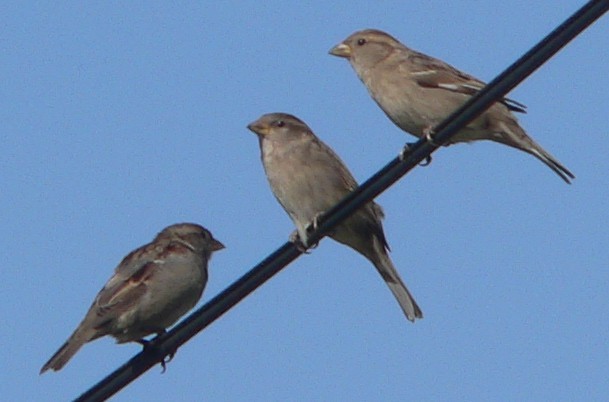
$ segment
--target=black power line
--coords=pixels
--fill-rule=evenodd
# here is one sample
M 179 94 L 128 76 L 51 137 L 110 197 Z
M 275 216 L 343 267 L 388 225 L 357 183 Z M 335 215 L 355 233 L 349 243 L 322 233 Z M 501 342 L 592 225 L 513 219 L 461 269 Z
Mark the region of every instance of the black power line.
M 476 118 L 496 101 L 504 96 L 575 37 L 609 10 L 609 0 L 592 0 L 585 5 L 472 98 L 463 106 L 435 128 L 434 144 L 422 138 L 410 147 L 403 161 L 396 157 L 378 172 L 324 215 L 316 230 L 310 234 L 309 240 L 312 245 L 320 240 L 333 228 L 362 206 L 377 196 L 428 157 L 441 145 L 445 143 L 463 127 Z M 279 248 L 242 277 L 164 335 L 154 340 L 153 344 L 142 351 L 79 397 L 76 401 L 102 401 L 112 396 L 151 367 L 160 362 L 162 358 L 175 350 L 222 315 L 303 253 L 298 247 L 291 243 L 286 243 Z

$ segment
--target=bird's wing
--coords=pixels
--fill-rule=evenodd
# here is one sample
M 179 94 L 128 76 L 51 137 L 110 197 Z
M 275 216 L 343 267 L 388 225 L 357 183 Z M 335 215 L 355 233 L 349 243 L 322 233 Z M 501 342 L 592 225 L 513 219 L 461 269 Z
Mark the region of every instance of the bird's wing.
M 342 193 L 346 194 L 358 187 L 357 182 L 340 157 L 328 146 L 316 137 L 314 137 L 310 144 L 311 148 L 309 154 L 313 160 L 313 163 L 316 163 L 320 165 L 327 165 L 333 167 L 330 178 L 336 179 L 331 181 L 331 182 L 338 194 Z M 326 157 L 329 156 L 330 160 Z
M 327 152 L 334 159 L 332 175 L 334 179 L 332 182 L 336 189 L 338 194 L 343 193 L 345 197 L 349 192 L 353 191 L 359 186 L 356 180 L 337 154 L 328 146 L 316 138 L 312 145 L 321 149 L 316 153 L 321 155 L 323 152 Z M 359 210 L 358 214 L 362 219 L 362 223 L 366 225 L 366 230 L 373 233 L 388 250 L 389 248 L 382 227 L 382 221 L 384 214 L 382 207 L 372 201 Z M 319 161 L 322 163 L 328 161 Z
M 100 292 L 94 302 L 94 306 L 98 317 L 103 321 L 113 318 L 128 310 L 137 303 L 146 292 L 148 288 L 148 284 L 161 261 L 142 261 L 130 275 L 124 275 L 124 271 L 118 270 L 112 277 Z
M 408 58 L 408 73 L 417 84 L 423 87 L 442 89 L 471 96 L 477 94 L 486 84 L 472 76 L 461 71 L 442 61 L 414 51 Z M 511 111 L 515 112 L 526 113 L 526 106 L 521 103 L 504 97 L 501 102 Z

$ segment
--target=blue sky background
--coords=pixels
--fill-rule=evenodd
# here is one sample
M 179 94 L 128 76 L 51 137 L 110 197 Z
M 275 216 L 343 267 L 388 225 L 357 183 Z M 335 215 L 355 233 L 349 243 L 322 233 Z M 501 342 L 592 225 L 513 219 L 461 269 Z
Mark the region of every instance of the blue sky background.
M 195 221 L 209 228 L 228 247 L 213 258 L 204 301 L 209 300 L 286 240 L 293 226 L 268 189 L 259 159 L 257 139 L 244 127 L 265 112 L 285 111 L 301 117 L 342 157 L 361 182 L 395 156 L 409 137 L 394 126 L 375 105 L 346 61 L 328 55 L 327 50 L 357 29 L 373 27 L 388 31 L 411 47 L 440 58 L 488 82 L 577 9 L 584 1 L 560 1 L 444 2 L 247 2 L 163 3 L 155 2 L 36 2 L 0 5 L 1 96 L 0 211 L 3 279 L 0 283 L 2 400 L 69 400 L 79 395 L 140 350 L 139 344 L 116 346 L 110 338 L 88 343 L 62 371 L 38 376 L 39 369 L 76 327 L 96 294 L 125 254 L 150 240 L 160 229 L 175 222 Z M 609 393 L 609 297 L 609 136 L 609 17 L 604 17 L 509 95 L 530 108 L 519 120 L 530 134 L 578 176 L 570 187 L 532 156 L 491 143 L 460 145 L 438 151 L 430 167 L 416 169 L 377 199 L 386 211 L 385 231 L 393 250 L 392 257 L 426 316 L 415 324 L 408 323 L 382 280 L 365 258 L 329 240 L 293 264 L 180 349 L 163 376 L 157 366 L 116 396 L 115 401 L 349 400 L 364 401 L 579 400 L 604 400 Z

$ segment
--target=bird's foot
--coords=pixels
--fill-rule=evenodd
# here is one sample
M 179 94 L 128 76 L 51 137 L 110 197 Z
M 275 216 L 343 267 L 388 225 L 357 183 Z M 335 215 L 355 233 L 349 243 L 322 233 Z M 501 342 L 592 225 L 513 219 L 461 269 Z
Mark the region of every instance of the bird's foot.
M 419 166 L 424 167 L 428 166 L 432 162 L 432 158 L 431 155 L 428 155 L 423 161 L 419 163 Z
M 402 149 L 401 150 L 398 157 L 400 161 L 404 161 L 410 155 L 412 151 L 412 147 L 413 143 L 406 143 Z
M 166 333 L 165 328 L 160 330 L 156 331 L 156 337 L 150 340 L 145 339 L 143 338 L 135 341 L 142 345 L 144 352 L 155 348 L 155 344 L 157 343 L 159 338 Z M 166 364 L 172 360 L 178 350 L 176 349 L 167 353 L 163 356 L 159 362 L 161 364 L 162 368 L 161 374 L 165 373 L 166 369 Z M 158 353 L 158 351 L 155 352 Z
M 304 254 L 310 254 L 310 251 L 308 251 L 308 247 L 306 246 L 305 242 L 302 241 L 299 234 L 297 230 L 295 230 L 290 234 L 289 238 L 289 242 L 294 244 L 298 251 Z
M 312 221 L 307 225 L 306 230 L 307 233 L 311 233 L 316 230 L 317 230 L 321 221 L 322 221 L 323 213 L 319 212 L 314 216 L 314 217 Z
M 405 145 L 400 152 L 398 157 L 400 161 L 404 161 L 410 154 L 412 150 L 412 147 L 413 143 L 406 143 Z M 431 155 L 429 155 L 418 165 L 423 167 L 427 166 L 431 163 L 432 159 Z
M 317 247 L 319 243 L 309 244 L 309 235 L 316 231 L 322 221 L 323 215 L 323 213 L 319 212 L 314 216 L 314 217 L 312 221 L 305 227 L 305 233 L 306 239 L 302 242 L 305 244 L 308 249 L 313 249 Z
M 161 359 L 160 363 L 162 367 L 162 369 L 161 374 L 165 373 L 166 369 L 166 364 L 172 361 L 177 351 L 177 349 L 170 352 L 165 356 Z
M 312 221 L 306 226 L 305 231 L 308 236 L 310 234 L 317 230 L 320 225 L 321 221 L 322 223 L 323 213 L 319 212 L 318 212 L 314 217 Z M 316 248 L 318 244 L 316 242 L 315 244 L 308 246 L 311 248 Z
M 429 126 L 423 129 L 423 137 L 427 142 L 436 147 L 440 147 L 439 146 L 438 144 L 434 142 L 434 138 L 433 137 L 435 133 L 433 129 L 433 127 Z

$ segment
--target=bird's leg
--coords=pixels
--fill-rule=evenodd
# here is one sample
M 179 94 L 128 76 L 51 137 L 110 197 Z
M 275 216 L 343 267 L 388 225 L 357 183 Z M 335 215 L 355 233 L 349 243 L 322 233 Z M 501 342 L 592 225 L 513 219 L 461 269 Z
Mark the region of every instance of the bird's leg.
M 323 216 L 323 213 L 319 212 L 314 216 L 312 221 L 307 225 L 306 230 L 307 233 L 310 233 L 316 230 L 317 230 L 318 227 L 321 221 L 321 217 Z
M 406 143 L 405 145 L 400 152 L 398 157 L 400 161 L 404 161 L 410 154 L 412 150 L 412 147 L 413 143 Z M 431 155 L 427 156 L 423 162 L 419 163 L 419 166 L 423 166 L 421 167 L 427 166 L 431 163 L 432 159 Z
M 322 212 L 317 212 L 319 213 L 316 213 L 312 220 L 305 228 L 305 232 L 307 236 L 317 230 L 322 220 L 323 214 Z M 317 247 L 318 243 L 313 244 L 309 245 L 308 242 L 308 236 L 306 241 L 308 249 L 313 249 Z
M 162 358 L 160 362 L 162 369 L 161 374 L 165 373 L 166 369 L 166 364 L 170 362 L 174 357 L 177 351 L 177 348 L 170 351 L 162 357 Z M 166 333 L 166 329 L 162 329 L 156 332 L 157 336 L 151 341 L 155 342 L 158 340 L 157 339 Z
M 166 354 L 168 355 L 164 356 L 160 362 L 162 369 L 161 374 L 163 374 L 166 370 L 166 364 L 170 362 L 174 357 L 177 351 L 177 349 L 176 349 Z
M 319 243 L 312 244 L 308 244 L 308 235 L 314 232 L 318 227 L 323 213 L 320 212 L 315 215 L 313 219 L 304 229 L 304 234 L 305 238 L 304 240 L 297 229 L 289 235 L 289 242 L 293 243 L 300 252 L 307 254 L 310 254 L 309 250 L 317 247 Z
M 413 143 L 406 143 L 402 149 L 401 150 L 398 157 L 400 161 L 403 161 L 410 155 L 412 148 Z
M 439 147 L 439 145 L 434 142 L 433 134 L 434 135 L 435 134 L 432 126 L 428 126 L 423 129 L 423 138 L 425 138 L 427 142 L 435 146 L 435 147 Z
M 435 143 L 433 138 L 434 132 L 433 128 L 431 125 L 426 127 L 423 130 L 423 138 L 430 144 L 436 147 L 439 145 Z M 431 163 L 432 159 L 431 155 L 430 155 L 426 157 L 424 161 L 419 164 L 421 166 L 427 166 Z
M 428 155 L 423 161 L 419 163 L 419 166 L 424 167 L 428 166 L 432 161 L 432 159 L 431 155 Z
M 156 337 L 150 340 L 140 339 L 135 341 L 143 346 L 144 351 L 149 350 L 155 347 L 155 343 L 157 342 L 158 338 L 166 333 L 166 329 L 161 329 L 156 331 Z M 166 370 L 166 364 L 172 360 L 176 353 L 177 349 L 171 351 L 166 354 L 161 358 L 160 362 L 162 369 L 161 373 L 164 373 Z
M 298 232 L 298 230 L 295 230 L 290 234 L 289 238 L 289 242 L 293 243 L 297 249 L 299 251 L 304 254 L 310 254 L 304 242 L 302 241 Z

